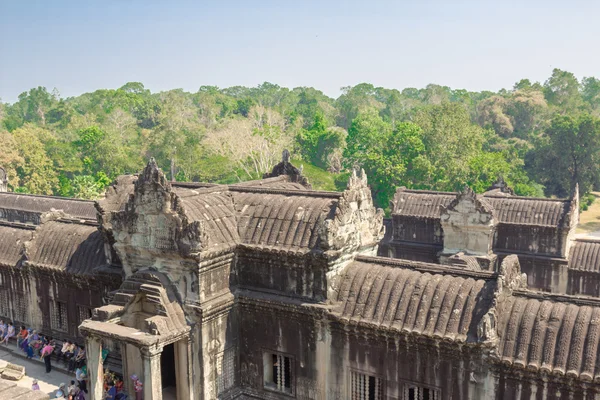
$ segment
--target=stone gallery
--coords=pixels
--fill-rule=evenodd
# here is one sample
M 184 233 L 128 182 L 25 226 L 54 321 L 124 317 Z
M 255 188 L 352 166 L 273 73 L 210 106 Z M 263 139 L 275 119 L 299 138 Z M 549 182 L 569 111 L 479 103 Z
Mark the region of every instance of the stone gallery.
M 86 346 L 91 398 L 102 399 L 104 368 L 124 376 L 128 393 L 133 393 L 131 374 L 141 378 L 145 400 L 160 400 L 167 387 L 180 399 L 346 399 L 353 400 L 532 399 L 600 399 L 600 242 L 573 238 L 580 210 L 577 191 L 568 199 L 542 199 L 518 197 L 501 181 L 481 196 L 466 188 L 458 194 L 398 189 L 388 219 L 374 207 L 364 171 L 352 173 L 345 192 L 315 191 L 285 153 L 282 162 L 261 180 L 229 185 L 169 182 L 152 159 L 139 175 L 118 177 L 99 202 L 7 193 L 5 175 L 0 175 L 0 296 L 0 317 Z

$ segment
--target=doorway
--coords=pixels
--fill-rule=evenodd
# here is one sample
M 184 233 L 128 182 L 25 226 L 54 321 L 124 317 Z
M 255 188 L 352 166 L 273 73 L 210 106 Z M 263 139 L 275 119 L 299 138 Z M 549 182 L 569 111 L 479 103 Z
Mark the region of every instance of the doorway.
M 161 355 L 161 369 L 162 389 L 169 388 L 169 387 L 174 388 L 176 387 L 176 374 L 175 359 L 174 344 L 169 344 L 163 348 Z

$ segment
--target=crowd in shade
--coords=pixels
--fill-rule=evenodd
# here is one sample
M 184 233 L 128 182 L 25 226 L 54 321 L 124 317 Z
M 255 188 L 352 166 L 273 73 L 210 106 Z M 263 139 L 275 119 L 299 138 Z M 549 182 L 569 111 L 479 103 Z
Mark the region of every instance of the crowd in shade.
M 70 340 L 64 340 L 61 347 L 52 337 L 40 334 L 35 330 L 22 326 L 17 330 L 13 323 L 0 320 L 0 344 L 8 345 L 11 340 L 16 340 L 17 349 L 25 354 L 27 359 L 44 361 L 47 373 L 51 373 L 53 360 L 57 363 L 62 363 L 69 373 L 74 373 L 74 378 L 69 385 L 61 383 L 54 394 L 54 398 L 70 400 L 85 400 L 88 392 L 87 383 L 86 351 L 84 345 L 78 345 Z M 128 396 L 124 388 L 124 383 L 121 376 L 112 372 L 107 369 L 104 376 L 104 400 L 127 400 Z M 136 374 L 131 376 L 136 400 L 142 399 L 143 385 Z M 102 349 L 102 361 L 104 364 L 109 353 L 107 348 Z M 32 383 L 32 390 L 40 390 L 38 381 L 34 379 Z

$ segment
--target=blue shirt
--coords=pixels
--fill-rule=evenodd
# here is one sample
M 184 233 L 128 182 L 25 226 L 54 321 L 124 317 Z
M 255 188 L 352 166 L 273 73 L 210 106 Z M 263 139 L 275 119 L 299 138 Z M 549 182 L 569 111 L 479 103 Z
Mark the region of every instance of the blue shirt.
M 107 393 L 106 400 L 115 400 L 115 399 L 117 392 L 115 387 L 113 385 L 108 391 Z

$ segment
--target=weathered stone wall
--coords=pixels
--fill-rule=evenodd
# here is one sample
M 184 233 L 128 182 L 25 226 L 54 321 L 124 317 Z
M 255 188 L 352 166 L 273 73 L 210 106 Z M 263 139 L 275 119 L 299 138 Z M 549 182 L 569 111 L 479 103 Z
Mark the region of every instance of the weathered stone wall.
M 317 255 L 299 255 L 294 253 L 262 251 L 253 250 L 249 252 L 241 247 L 238 251 L 238 261 L 236 265 L 237 283 L 240 287 L 251 287 L 269 291 L 280 292 L 290 296 L 309 298 L 319 301 L 325 300 L 327 293 L 326 279 L 327 265 L 326 259 Z
M 14 268 L 0 267 L 0 289 L 3 293 L 1 300 L 7 299 L 8 303 L 0 307 L 0 316 L 13 320 L 16 324 L 22 324 L 54 337 L 62 339 L 70 338 L 80 343 L 82 342 L 78 329 L 84 315 L 88 317 L 88 312 L 97 307 L 102 306 L 109 292 L 119 287 L 121 282 L 119 278 L 110 279 L 97 279 L 86 276 L 76 276 L 59 271 L 38 268 L 30 266 L 18 269 Z M 56 302 L 61 302 L 66 307 L 67 315 L 67 325 L 64 330 L 58 330 L 53 327 L 51 321 L 51 307 L 55 307 Z M 8 309 L 8 313 L 1 312 Z
M 280 303 L 273 298 L 262 301 L 241 298 L 240 309 L 242 336 L 240 356 L 242 392 L 252 398 L 269 399 L 281 399 L 285 396 L 264 387 L 263 368 L 263 357 L 265 353 L 281 353 L 294 359 L 294 396 L 298 399 L 322 399 L 341 400 L 351 398 L 352 383 L 351 372 L 356 372 L 376 377 L 386 382 L 381 385 L 386 399 L 403 399 L 402 392 L 411 385 L 438 391 L 443 396 L 438 399 L 475 399 L 494 398 L 494 388 L 484 384 L 489 371 L 481 347 L 471 346 L 459 347 L 439 341 L 424 342 L 412 335 L 390 334 L 364 327 L 350 326 L 322 314 L 322 310 L 299 307 Z
M 561 230 L 554 227 L 532 226 L 528 227 L 521 225 L 499 224 L 497 228 L 497 232 L 493 248 L 507 252 L 528 253 L 560 257 L 566 257 L 566 249 L 564 245 L 568 231 Z
M 390 251 L 389 255 L 383 255 L 392 258 L 408 259 L 407 260 L 435 263 L 439 263 L 439 254 L 444 248 L 440 245 L 423 245 L 419 243 L 401 242 L 391 241 L 388 246 Z
M 494 234 L 497 221 L 494 216 L 492 207 L 482 199 L 478 198 L 472 190 L 467 187 L 446 207 L 442 207 L 440 218 L 440 222 L 444 233 L 443 245 L 445 254 L 453 254 L 459 252 L 464 252 L 470 255 L 477 255 L 484 256 L 491 253 Z
M 600 397 L 600 389 L 597 384 L 591 383 L 582 383 L 571 379 L 549 375 L 538 376 L 525 371 L 508 368 L 504 368 L 500 366 L 493 366 L 489 379 L 491 383 L 495 388 L 495 399 L 502 399 L 529 400 L 585 400 L 596 399 Z
M 443 233 L 439 218 L 431 218 L 417 217 L 398 215 L 392 215 L 393 227 L 393 240 L 426 243 L 443 244 Z

